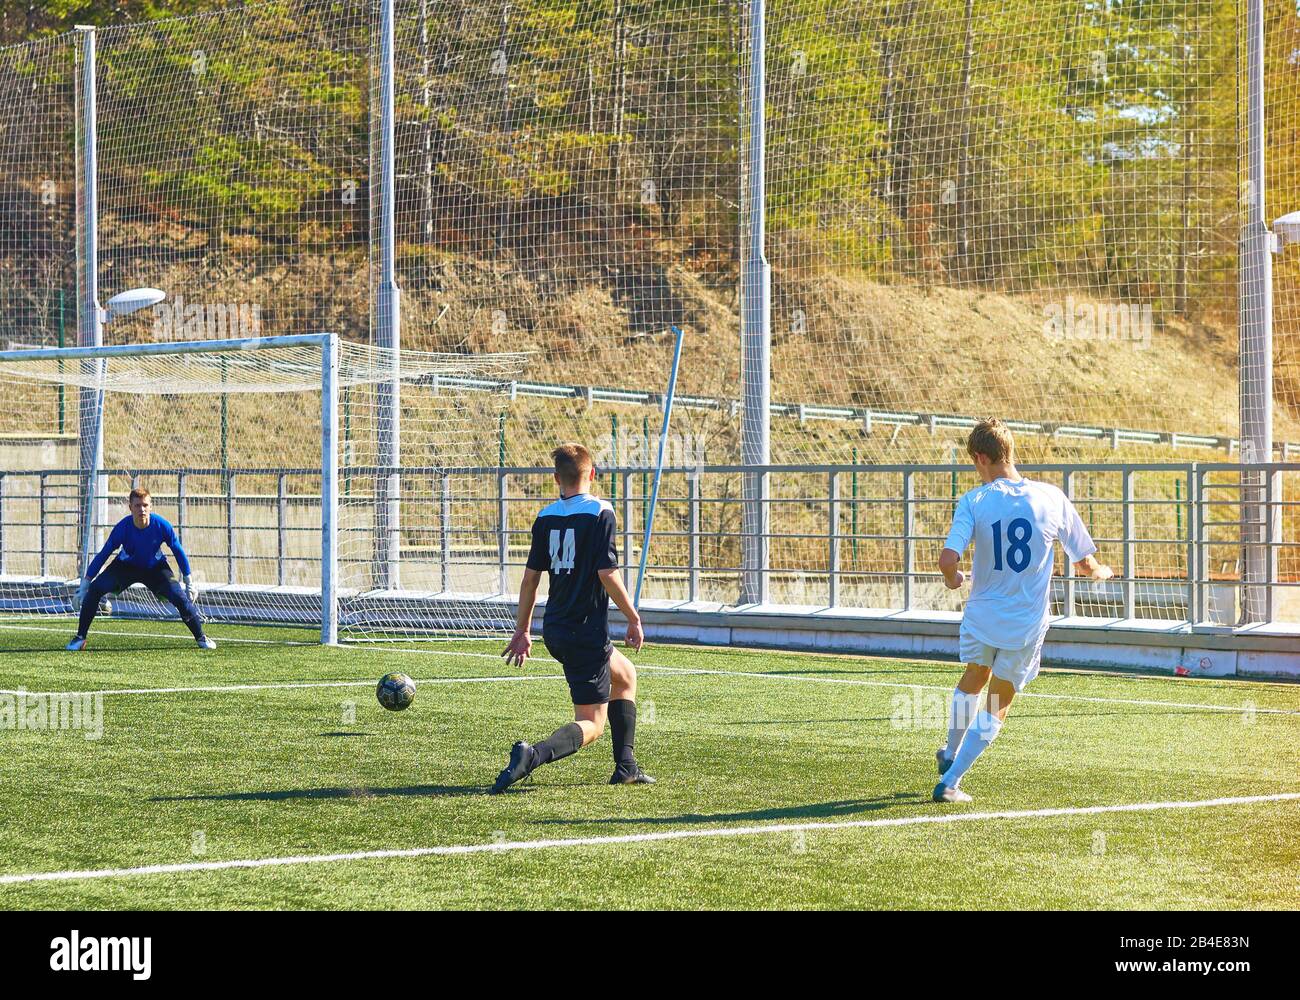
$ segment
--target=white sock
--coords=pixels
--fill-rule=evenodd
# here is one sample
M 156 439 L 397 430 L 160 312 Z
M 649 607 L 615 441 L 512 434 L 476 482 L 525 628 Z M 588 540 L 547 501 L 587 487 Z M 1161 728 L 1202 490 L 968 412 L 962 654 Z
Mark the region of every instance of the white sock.
M 958 687 L 953 693 L 949 718 L 948 739 L 944 755 L 950 760 L 954 758 L 968 729 L 974 720 L 978 707 L 980 697 L 978 693 L 972 694 L 964 692 Z
M 942 778 L 942 782 L 946 787 L 955 788 L 976 760 L 996 738 L 1002 726 L 1002 721 L 986 711 L 980 711 L 976 716 L 973 724 L 967 733 L 960 746 L 951 766 Z

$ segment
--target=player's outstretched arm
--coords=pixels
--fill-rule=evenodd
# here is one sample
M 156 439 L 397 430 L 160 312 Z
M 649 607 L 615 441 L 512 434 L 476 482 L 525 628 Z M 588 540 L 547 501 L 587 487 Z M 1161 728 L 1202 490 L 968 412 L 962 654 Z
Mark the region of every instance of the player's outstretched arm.
M 644 641 L 644 637 L 641 620 L 624 585 L 620 572 L 616 567 L 597 571 L 600 579 L 606 591 L 627 620 L 626 644 L 635 651 L 640 650 Z
M 956 590 L 961 587 L 965 579 L 964 575 L 958 568 L 961 557 L 959 552 L 949 548 L 943 548 L 938 561 L 938 567 L 944 578 L 945 584 L 948 589 Z
M 502 654 L 508 664 L 522 668 L 531 652 L 532 641 L 530 631 L 541 574 L 537 569 L 525 568 L 519 598 L 515 632 Z
M 1110 566 L 1101 563 L 1091 554 L 1074 563 L 1075 572 L 1080 575 L 1089 577 L 1094 580 L 1099 581 L 1109 580 L 1114 574 Z

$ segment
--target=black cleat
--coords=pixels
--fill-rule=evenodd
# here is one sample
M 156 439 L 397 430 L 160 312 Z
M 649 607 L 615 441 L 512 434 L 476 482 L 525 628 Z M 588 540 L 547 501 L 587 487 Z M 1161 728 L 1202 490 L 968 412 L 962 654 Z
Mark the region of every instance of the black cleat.
M 656 779 L 642 771 L 638 765 L 634 765 L 628 769 L 622 766 L 616 768 L 609 782 L 610 785 L 625 784 L 654 784 Z
M 532 770 L 533 749 L 531 745 L 521 740 L 514 743 L 510 752 L 509 762 L 506 768 L 501 771 L 489 794 L 498 794 L 504 791 L 511 785 L 526 777 Z

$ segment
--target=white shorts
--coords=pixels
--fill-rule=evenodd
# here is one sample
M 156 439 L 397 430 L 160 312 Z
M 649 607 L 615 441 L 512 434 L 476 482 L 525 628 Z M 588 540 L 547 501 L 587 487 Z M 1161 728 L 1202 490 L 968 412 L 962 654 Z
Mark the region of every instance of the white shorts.
M 959 633 L 959 648 L 961 660 L 965 663 L 981 665 L 992 669 L 993 675 L 1011 684 L 1018 693 L 1037 676 L 1040 666 L 1042 646 L 1046 629 L 1034 643 L 1018 649 L 1003 649 L 983 643 L 969 636 L 963 628 Z

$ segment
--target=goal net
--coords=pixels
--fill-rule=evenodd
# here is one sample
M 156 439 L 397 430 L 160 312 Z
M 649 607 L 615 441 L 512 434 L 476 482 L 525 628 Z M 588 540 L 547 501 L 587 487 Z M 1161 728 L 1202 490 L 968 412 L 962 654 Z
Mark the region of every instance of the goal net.
M 0 352 L 0 611 L 31 615 L 74 615 L 77 583 L 114 524 L 127 515 L 126 494 L 136 485 L 151 491 L 154 512 L 172 522 L 192 565 L 202 614 L 207 621 L 319 626 L 326 641 L 482 634 L 512 628 L 510 548 L 494 432 L 524 357 L 517 354 L 467 355 L 388 351 L 323 334 L 114 347 Z M 109 598 L 113 617 L 175 618 L 172 608 L 138 584 Z

